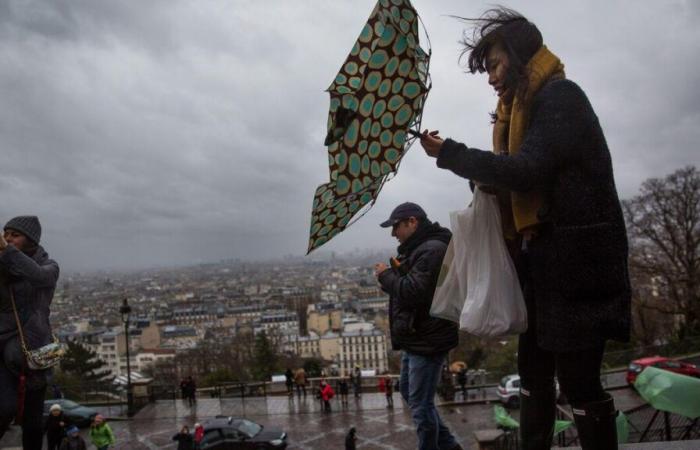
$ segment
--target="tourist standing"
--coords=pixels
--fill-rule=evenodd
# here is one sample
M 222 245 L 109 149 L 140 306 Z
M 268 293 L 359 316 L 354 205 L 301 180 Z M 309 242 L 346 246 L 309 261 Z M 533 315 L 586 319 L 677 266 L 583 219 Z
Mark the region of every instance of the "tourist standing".
M 58 404 L 52 404 L 49 410 L 49 414 L 46 420 L 45 427 L 45 431 L 47 439 L 48 450 L 57 450 L 66 434 L 66 429 L 69 425 L 60 405 Z
M 321 397 L 323 404 L 323 408 L 325 412 L 330 413 L 331 411 L 331 407 L 330 400 L 336 395 L 330 384 L 325 381 L 323 378 L 320 383 L 320 387 Z
M 361 396 L 362 388 L 362 375 L 361 370 L 359 366 L 355 366 L 352 373 L 352 381 L 354 394 L 355 398 L 359 398 Z
M 199 423 L 195 423 L 194 427 L 195 431 L 194 436 L 194 445 L 195 449 L 199 449 L 204 436 L 204 426 Z
M 91 425 L 89 434 L 92 444 L 99 450 L 107 450 L 108 448 L 116 443 L 114 435 L 110 427 L 106 422 L 102 415 L 98 414 L 94 419 Z
M 86 450 L 87 445 L 85 441 L 79 434 L 79 430 L 77 426 L 73 425 L 66 430 L 67 436 L 63 440 L 60 446 L 59 450 Z
M 341 399 L 341 403 L 343 406 L 347 406 L 348 404 L 349 386 L 347 377 L 342 377 L 339 381 L 338 385 L 338 389 L 340 394 Z
M 387 373 L 385 377 L 383 377 L 384 383 L 384 391 L 387 402 L 387 408 L 392 409 L 394 405 L 393 402 L 393 397 L 394 387 L 393 382 L 391 376 Z
M 567 79 L 560 59 L 545 46 L 539 29 L 519 13 L 505 8 L 488 10 L 474 25 L 473 34 L 463 42 L 470 72 L 488 72 L 488 81 L 499 97 L 493 119 L 493 151 L 483 151 L 449 139 L 443 140 L 436 131 L 425 131 L 420 141 L 428 155 L 436 159 L 437 165 L 475 183 L 486 193 L 497 193 L 501 208 L 504 236 L 515 262 L 527 307 L 528 330 L 519 337 L 518 370 L 521 378 L 520 401 L 520 428 L 524 449 L 547 449 L 551 447 L 555 418 L 555 375 L 571 405 L 582 449 L 617 449 L 616 414 L 613 398 L 601 387 L 600 372 L 606 341 L 610 339 L 627 342 L 630 334 L 630 284 L 627 265 L 628 247 L 625 223 L 615 184 L 611 157 L 600 122 L 584 91 L 575 83 Z
M 429 220 L 424 210 L 418 204 L 407 202 L 396 207 L 388 219 L 380 225 L 386 228 L 391 227 L 391 235 L 399 241 L 398 256 L 390 268 L 386 263 L 375 263 L 375 274 L 382 289 L 389 294 L 389 311 L 391 342 L 394 350 L 402 350 L 400 381 L 401 395 L 409 406 L 417 433 L 420 450 L 454 450 L 462 449 L 440 417 L 434 403 L 435 395 L 442 368 L 448 352 L 458 344 L 457 324 L 430 316 L 429 312 L 442 262 L 452 234 L 449 230 Z
M 188 425 L 183 425 L 179 433 L 175 434 L 172 439 L 178 442 L 177 450 L 189 450 L 193 449 L 194 445 L 194 440 L 193 436 L 189 431 Z
M 52 342 L 52 333 L 49 319 L 51 302 L 59 275 L 59 266 L 48 255 L 40 244 L 41 226 L 37 216 L 20 216 L 12 219 L 5 225 L 3 234 L 0 238 L 0 439 L 4 435 L 13 420 L 22 425 L 22 445 L 25 450 L 41 450 L 43 442 L 43 416 L 48 370 L 34 370 L 26 368 L 26 360 L 22 350 L 22 340 L 29 350 L 37 349 Z M 19 335 L 19 322 L 23 336 Z
M 345 450 L 356 450 L 356 443 L 357 439 L 356 435 L 356 431 L 355 427 L 351 427 L 345 438 Z
M 294 378 L 294 374 L 290 368 L 287 368 L 285 374 L 285 383 L 287 391 L 288 396 L 293 397 Z
M 306 386 L 307 382 L 305 370 L 303 368 L 299 368 L 295 374 L 294 379 L 296 386 L 297 394 L 301 399 L 302 393 L 305 399 L 307 394 L 306 390 Z

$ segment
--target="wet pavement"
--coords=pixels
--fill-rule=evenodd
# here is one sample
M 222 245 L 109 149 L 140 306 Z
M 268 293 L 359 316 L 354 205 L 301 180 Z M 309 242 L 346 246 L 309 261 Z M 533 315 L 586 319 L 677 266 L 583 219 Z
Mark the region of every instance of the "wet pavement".
M 310 395 L 306 398 L 274 396 L 241 399 L 237 398 L 201 399 L 191 408 L 181 400 L 163 400 L 146 406 L 131 420 L 115 417 L 110 412 L 118 414 L 119 409 L 102 411 L 113 418 L 109 422 L 117 438 L 116 449 L 174 449 L 173 435 L 185 424 L 192 427 L 195 422 L 203 422 L 218 415 L 245 417 L 268 427 L 280 428 L 289 434 L 289 449 L 319 450 L 344 449 L 344 436 L 352 425 L 358 429 L 358 449 L 415 449 L 417 445 L 415 431 L 409 412 L 397 393 L 394 397 L 394 409 L 387 409 L 384 394 L 363 394 L 359 400 L 350 397 L 347 406 L 343 406 L 337 396 L 332 402 L 333 412 L 327 413 L 321 412 L 321 403 Z M 477 449 L 472 433 L 478 430 L 495 428 L 492 408 L 498 403 L 487 398 L 486 402 L 464 404 L 459 402 L 438 407 L 443 419 L 464 449 Z M 619 389 L 611 391 L 619 408 L 625 412 L 644 403 L 632 389 Z M 19 433 L 15 428 L 0 441 L 0 449 L 19 449 Z M 514 409 L 511 414 L 517 421 L 519 411 Z M 87 429 L 80 432 L 85 437 Z
M 277 397 L 238 399 L 200 399 L 192 409 L 180 400 L 159 401 L 144 408 L 130 421 L 109 421 L 118 441 L 114 449 L 173 449 L 177 447 L 171 438 L 183 424 L 191 426 L 196 422 L 203 422 L 217 415 L 243 416 L 264 425 L 283 429 L 289 436 L 289 449 L 320 450 L 343 449 L 346 432 L 353 426 L 358 430 L 358 449 L 416 449 L 417 442 L 410 414 L 398 395 L 394 395 L 394 409 L 388 409 L 383 394 L 364 394 L 358 401 L 351 397 L 345 408 L 334 398 L 332 413 L 321 413 L 320 402 L 309 395 L 306 399 Z M 493 427 L 493 403 L 440 407 L 439 411 L 443 419 L 465 449 L 476 448 L 472 435 L 475 430 Z M 0 443 L 0 448 L 7 449 L 18 448 L 18 430 L 12 430 Z M 88 430 L 81 430 L 84 437 Z

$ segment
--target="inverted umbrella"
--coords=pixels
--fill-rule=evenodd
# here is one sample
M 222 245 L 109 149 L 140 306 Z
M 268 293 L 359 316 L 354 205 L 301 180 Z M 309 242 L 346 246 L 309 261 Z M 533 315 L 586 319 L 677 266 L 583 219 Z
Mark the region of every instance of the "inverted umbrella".
M 324 244 L 350 225 L 353 217 L 368 210 L 375 201 L 383 185 L 397 170 L 402 157 L 419 134 L 423 106 L 430 87 L 428 67 L 430 55 L 419 46 L 418 27 L 419 18 L 409 0 L 380 0 L 374 8 L 359 37 L 328 90 L 331 98 L 325 144 L 328 148 L 330 182 L 319 186 L 314 196 L 308 253 Z

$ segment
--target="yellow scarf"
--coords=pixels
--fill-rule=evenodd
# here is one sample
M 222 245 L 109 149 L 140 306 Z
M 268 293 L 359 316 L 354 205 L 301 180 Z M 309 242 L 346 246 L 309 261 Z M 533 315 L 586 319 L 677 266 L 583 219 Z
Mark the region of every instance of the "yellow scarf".
M 499 99 L 496 111 L 497 119 L 493 129 L 493 138 L 494 152 L 499 153 L 507 151 L 510 156 L 518 152 L 523 141 L 529 124 L 529 117 L 531 101 L 535 94 L 550 80 L 565 78 L 564 67 L 559 58 L 548 50 L 546 46 L 542 46 L 529 61 L 527 65 L 528 81 L 527 91 L 524 100 L 516 95 L 511 104 L 506 104 Z M 499 196 L 502 206 L 502 212 L 512 209 L 512 215 L 502 213 L 505 238 L 515 238 L 516 232 L 527 236 L 532 234 L 539 223 L 537 214 L 543 203 L 542 193 L 538 192 L 530 192 L 526 193 L 510 192 L 510 198 L 504 195 Z

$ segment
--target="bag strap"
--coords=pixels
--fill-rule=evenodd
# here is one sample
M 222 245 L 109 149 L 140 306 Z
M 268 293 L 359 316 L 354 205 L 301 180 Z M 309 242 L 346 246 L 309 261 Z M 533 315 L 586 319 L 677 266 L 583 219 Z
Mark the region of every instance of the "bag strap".
M 10 287 L 9 287 L 11 303 L 12 303 L 13 310 L 17 325 L 20 338 L 21 347 L 25 356 L 29 354 L 27 349 L 25 340 L 23 330 L 16 305 L 15 300 L 14 294 L 14 290 Z

